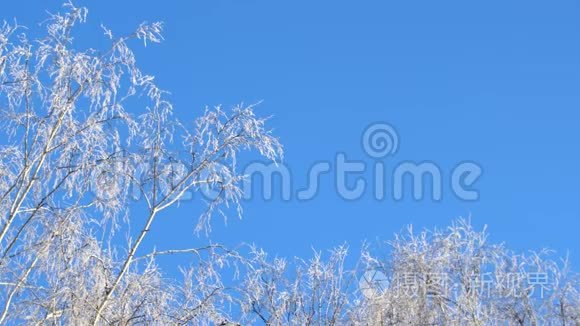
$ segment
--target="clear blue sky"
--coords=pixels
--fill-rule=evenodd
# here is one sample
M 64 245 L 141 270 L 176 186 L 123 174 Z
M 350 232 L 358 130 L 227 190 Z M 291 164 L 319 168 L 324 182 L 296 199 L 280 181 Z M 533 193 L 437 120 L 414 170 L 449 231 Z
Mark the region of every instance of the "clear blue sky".
M 580 190 L 580 18 L 579 1 L 488 0 L 484 1 L 246 1 L 109 1 L 79 2 L 89 6 L 89 24 L 78 30 L 83 44 L 103 45 L 100 22 L 119 34 L 129 32 L 143 20 L 166 22 L 165 43 L 137 51 L 144 70 L 155 75 L 160 86 L 170 91 L 179 118 L 197 117 L 205 105 L 262 102 L 259 113 L 274 116 L 270 123 L 286 148 L 285 161 L 292 170 L 296 187 L 304 185 L 310 163 L 333 159 L 336 151 L 372 162 L 360 148 L 360 135 L 365 126 L 377 121 L 387 121 L 398 129 L 401 147 L 392 162 L 431 160 L 448 172 L 459 161 L 472 160 L 483 166 L 484 174 L 477 184 L 481 198 L 476 202 L 461 202 L 445 189 L 442 201 L 376 201 L 370 195 L 356 201 L 344 201 L 335 194 L 332 178 L 322 178 L 320 195 L 308 202 L 257 199 L 245 204 L 244 220 L 230 219 L 226 228 L 221 221 L 214 222 L 213 240 L 233 244 L 251 242 L 281 256 L 309 255 L 312 247 L 324 250 L 348 241 L 355 251 L 363 240 L 388 239 L 409 222 L 421 227 L 446 226 L 454 217 L 471 215 L 475 225 L 489 224 L 493 241 L 503 241 L 516 250 L 550 247 L 564 254 L 569 250 L 575 266 L 579 266 Z M 195 204 L 184 203 L 159 221 L 149 242 L 166 243 L 158 248 L 185 247 L 203 240 L 193 238 Z M 18 17 L 19 23 L 31 26 L 45 18 L 45 9 L 57 11 L 57 2 L 23 0 L 3 3 L 0 17 Z

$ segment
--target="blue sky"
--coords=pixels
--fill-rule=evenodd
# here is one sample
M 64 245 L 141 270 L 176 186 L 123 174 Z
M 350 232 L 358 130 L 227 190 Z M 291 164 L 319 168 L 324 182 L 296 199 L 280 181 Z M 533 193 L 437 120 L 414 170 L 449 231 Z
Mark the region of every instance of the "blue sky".
M 128 33 L 142 21 L 165 21 L 165 43 L 136 51 L 144 71 L 155 75 L 160 86 L 170 91 L 177 115 L 185 121 L 199 115 L 206 105 L 262 102 L 258 111 L 263 115 L 273 115 L 270 124 L 285 146 L 285 162 L 292 171 L 295 187 L 305 186 L 309 166 L 318 161 L 333 161 L 338 151 L 350 158 L 374 162 L 361 148 L 361 134 L 367 125 L 383 120 L 395 127 L 400 138 L 399 151 L 386 161 L 387 165 L 405 161 L 431 161 L 439 164 L 447 181 L 449 172 L 459 161 L 476 161 L 485 172 L 475 185 L 481 196 L 477 202 L 459 201 L 446 187 L 441 201 L 376 200 L 369 194 L 356 201 L 345 201 L 336 194 L 331 176 L 322 177 L 318 197 L 306 202 L 256 199 L 246 203 L 243 221 L 231 216 L 226 227 L 217 219 L 211 236 L 214 241 L 236 244 L 247 241 L 283 257 L 310 255 L 312 247 L 323 250 L 348 242 L 355 252 L 363 240 L 389 239 L 410 222 L 420 227 L 446 226 L 457 217 L 471 215 L 474 225 L 488 224 L 492 241 L 502 241 L 516 250 L 552 248 L 564 255 L 568 250 L 577 267 L 580 243 L 577 234 L 580 227 L 580 156 L 578 149 L 580 114 L 580 3 L 576 1 L 447 1 L 242 1 L 108 1 L 78 2 L 89 7 L 89 23 L 77 31 L 81 45 L 102 46 L 106 41 L 98 27 L 102 23 L 118 34 Z M 148 244 L 165 243 L 157 248 L 188 247 L 203 240 L 193 236 L 197 203 L 185 203 L 158 220 Z M 26 0 L 3 3 L 0 16 L 31 27 L 45 18 L 45 9 L 56 11 L 59 3 Z

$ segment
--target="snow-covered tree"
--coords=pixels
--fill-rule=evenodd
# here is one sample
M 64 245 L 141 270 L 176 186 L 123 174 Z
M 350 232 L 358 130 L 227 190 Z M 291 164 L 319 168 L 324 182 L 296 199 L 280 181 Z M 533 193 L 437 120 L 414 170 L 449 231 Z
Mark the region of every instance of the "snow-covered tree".
M 145 44 L 161 42 L 162 23 L 142 24 L 130 35 L 114 37 L 111 31 L 103 29 L 111 44 L 109 48 L 80 50 L 75 46 L 72 33 L 76 25 L 85 21 L 88 11 L 66 2 L 65 13 L 51 15 L 45 23 L 46 35 L 30 41 L 20 26 L 4 23 L 0 30 L 0 120 L 3 136 L 0 151 L 0 274 L 3 284 L 3 304 L 0 310 L 0 322 L 11 320 L 34 322 L 46 320 L 77 324 L 124 323 L 133 320 L 187 319 L 186 311 L 193 316 L 209 316 L 218 314 L 206 302 L 213 299 L 212 291 L 219 282 L 214 268 L 220 261 L 211 247 L 211 261 L 202 263 L 202 271 L 196 273 L 197 282 L 188 281 L 180 287 L 183 306 L 174 305 L 178 291 L 163 282 L 154 261 L 157 251 L 140 258 L 135 255 L 157 219 L 186 192 L 210 188 L 214 194 L 198 224 L 199 229 L 208 227 L 211 214 L 222 205 L 239 205 L 241 175 L 236 168 L 236 157 L 239 150 L 253 149 L 271 160 L 281 156 L 281 146 L 264 126 L 264 120 L 256 117 L 252 107 L 236 107 L 228 114 L 220 108 L 209 109 L 200 117 L 189 123 L 181 123 L 172 116 L 172 106 L 152 77 L 140 71 L 129 45 L 135 39 Z M 145 206 L 146 215 L 142 226 L 137 223 L 138 219 L 129 215 L 129 201 L 136 195 Z M 111 240 L 116 230 L 140 230 L 124 245 Z
M 0 324 L 48 324 L 97 325 L 156 324 L 225 325 L 248 324 L 285 325 L 415 325 L 546 324 L 579 325 L 578 281 L 565 262 L 553 262 L 543 253 L 517 256 L 501 246 L 488 244 L 485 232 L 476 232 L 468 222 L 460 221 L 446 230 L 414 234 L 411 230 L 378 250 L 365 250 L 355 267 L 347 268 L 347 247 L 339 247 L 326 254 L 316 252 L 311 259 L 288 260 L 269 256 L 257 247 L 231 249 L 212 243 L 195 248 L 145 252 L 142 243 L 155 229 L 155 221 L 187 193 L 209 192 L 206 211 L 198 217 L 196 230 L 209 233 L 211 217 L 229 205 L 239 209 L 243 176 L 236 165 L 239 151 L 250 150 L 270 160 L 279 160 L 283 147 L 265 126 L 265 120 L 254 116 L 253 106 L 239 106 L 227 111 L 219 107 L 208 109 L 190 122 L 179 122 L 172 114 L 172 106 L 153 78 L 139 69 L 130 45 L 140 42 L 145 45 L 161 42 L 162 23 L 142 24 L 131 34 L 119 37 L 102 27 L 111 45 L 105 49 L 78 49 L 72 36 L 75 26 L 86 21 L 87 10 L 66 2 L 62 13 L 52 15 L 43 23 L 44 35 L 30 40 L 21 25 L 4 23 L 0 26 L 0 236 Z M 172 279 L 163 274 L 155 259 L 161 255 L 190 253 L 182 279 Z M 390 281 L 381 285 L 380 291 L 359 291 L 359 279 L 366 270 L 378 271 Z M 490 276 L 498 283 L 482 292 L 483 276 Z M 531 272 L 536 282 L 530 283 Z

